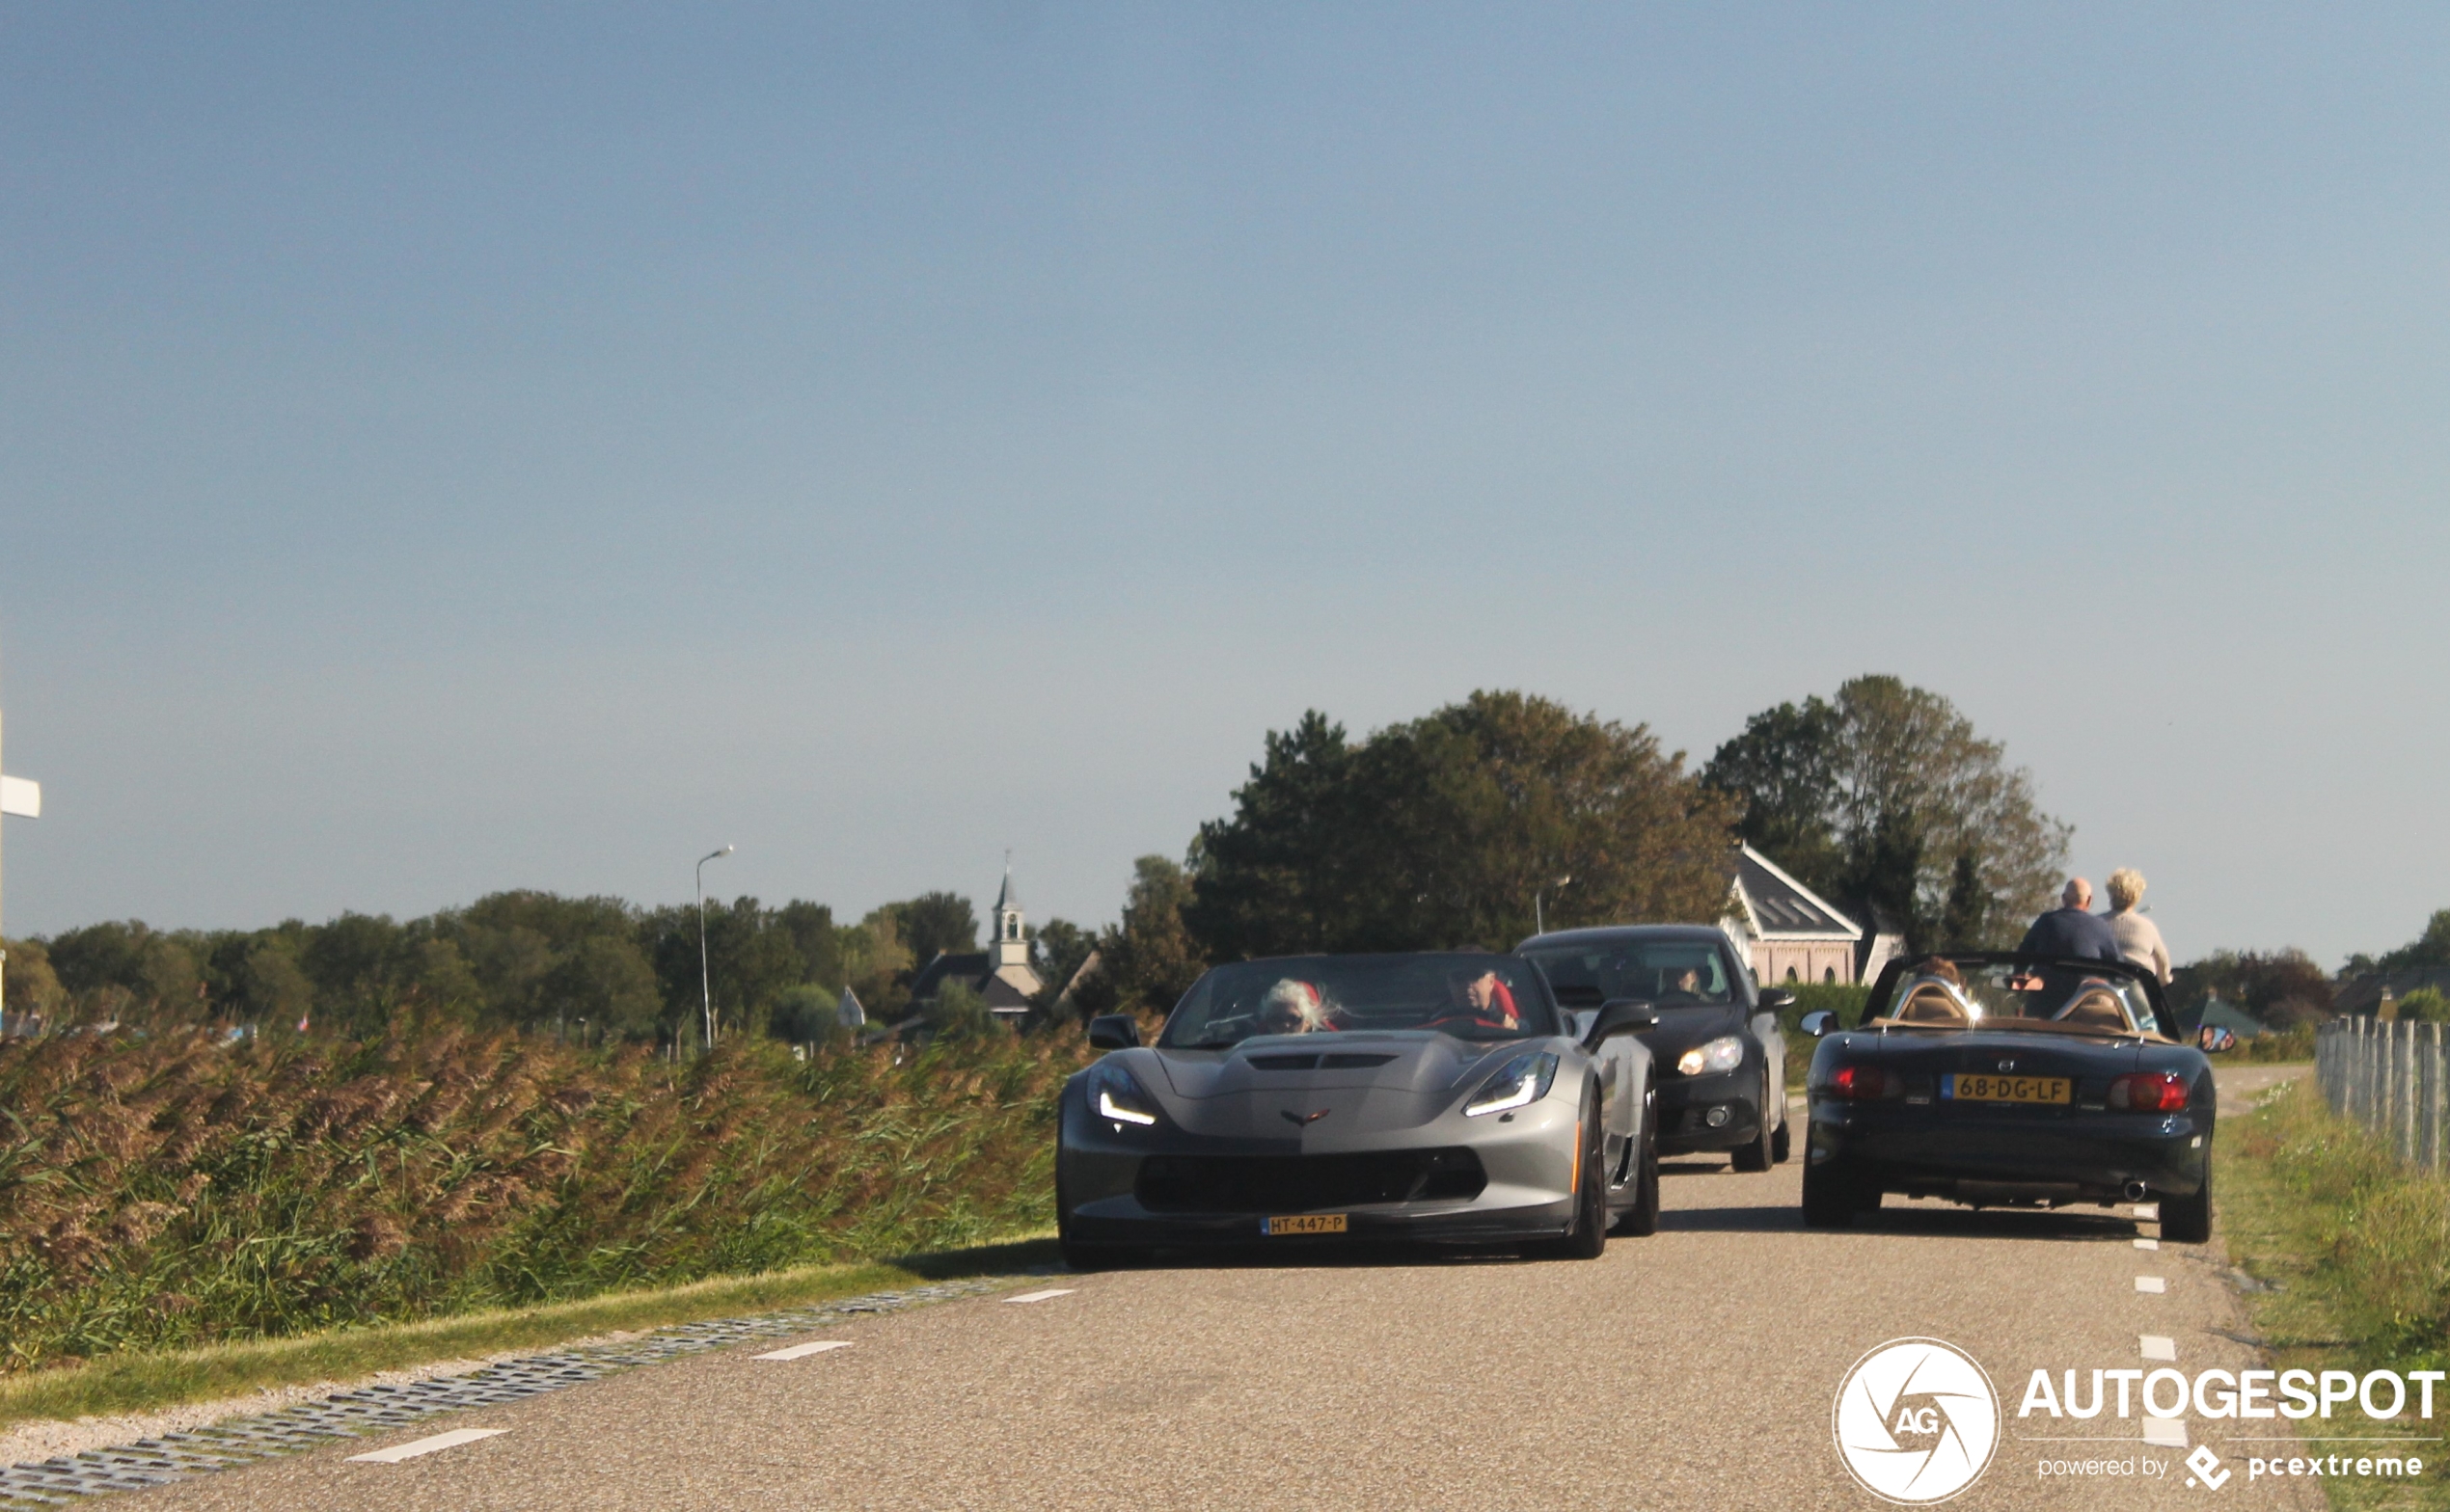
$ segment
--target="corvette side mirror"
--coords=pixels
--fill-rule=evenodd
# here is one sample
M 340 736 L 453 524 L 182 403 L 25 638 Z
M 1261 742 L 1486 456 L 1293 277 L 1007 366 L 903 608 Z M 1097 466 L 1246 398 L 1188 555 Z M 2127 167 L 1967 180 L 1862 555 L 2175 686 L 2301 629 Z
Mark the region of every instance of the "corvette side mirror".
M 1595 1051 L 1605 1040 L 1622 1034 L 1635 1033 L 1654 1028 L 1658 1025 L 1657 1013 L 1647 1002 L 1637 1000 L 1617 1000 L 1607 1004 L 1599 1010 L 1582 1041 L 1586 1049 Z
M 1092 1018 L 1087 1029 L 1087 1040 L 1092 1048 L 1109 1050 L 1138 1047 L 1141 1042 L 1137 1022 L 1129 1014 L 1108 1014 Z
M 1824 1011 L 1805 1014 L 1800 1022 L 1799 1027 L 1803 1033 L 1815 1039 L 1823 1037 L 1836 1028 L 1836 1013 Z
M 1776 1012 L 1793 1007 L 1796 1001 L 1795 994 L 1789 989 L 1774 987 L 1762 991 L 1759 998 L 1759 1009 L 1764 1012 Z

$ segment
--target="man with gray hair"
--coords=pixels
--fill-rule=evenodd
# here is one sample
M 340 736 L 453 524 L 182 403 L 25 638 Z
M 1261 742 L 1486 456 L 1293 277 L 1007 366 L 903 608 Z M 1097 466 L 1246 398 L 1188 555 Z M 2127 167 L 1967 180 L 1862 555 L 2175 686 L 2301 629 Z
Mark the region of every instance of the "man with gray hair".
M 2080 877 L 2069 879 L 2062 893 L 2062 907 L 2041 914 L 2032 924 L 2018 950 L 2023 953 L 2111 961 L 2122 959 L 2116 940 L 2107 921 L 2086 911 L 2092 896 L 2090 883 Z

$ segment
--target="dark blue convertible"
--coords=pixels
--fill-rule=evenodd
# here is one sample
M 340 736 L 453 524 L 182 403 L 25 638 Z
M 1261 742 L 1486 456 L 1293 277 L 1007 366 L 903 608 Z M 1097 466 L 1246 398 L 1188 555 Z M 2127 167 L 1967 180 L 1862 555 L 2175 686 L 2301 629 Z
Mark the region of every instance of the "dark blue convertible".
M 1862 1021 L 1847 1029 L 1826 1012 L 1807 1015 L 1802 1027 L 1821 1039 L 1809 1076 L 1810 1120 L 1802 1207 L 1808 1225 L 1842 1228 L 1891 1191 L 1984 1206 L 2042 1207 L 2157 1201 L 2164 1238 L 2203 1243 L 2210 1229 L 2210 1155 L 2217 1109 L 2211 1065 L 2200 1051 L 2183 1043 L 2156 978 L 2126 964 L 2005 953 L 1948 953 L 1889 963 L 1871 990 Z

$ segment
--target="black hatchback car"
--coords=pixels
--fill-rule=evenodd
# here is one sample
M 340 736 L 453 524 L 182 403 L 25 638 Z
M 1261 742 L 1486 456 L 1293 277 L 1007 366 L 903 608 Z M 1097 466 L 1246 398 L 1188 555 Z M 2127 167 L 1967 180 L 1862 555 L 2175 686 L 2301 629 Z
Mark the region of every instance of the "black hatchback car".
M 1723 930 L 1700 925 L 1648 925 L 1590 928 L 1547 932 L 1523 941 L 1515 951 L 1540 965 L 1561 1007 L 1586 1014 L 1610 1003 L 1632 1000 L 1653 1008 L 1659 1024 L 1638 1036 L 1653 1056 L 1657 1079 L 1659 1148 L 1661 1154 L 1727 1153 L 1738 1171 L 1760 1172 L 1789 1157 L 1784 1040 L 1775 1013 L 1794 1001 L 1783 989 L 1759 990 Z
M 2164 1237 L 2197 1244 L 2210 1237 L 2210 1150 L 2218 1113 L 2212 1068 L 2202 1051 L 2183 1043 L 2153 974 L 2122 963 L 2004 953 L 1952 953 L 1890 962 L 1871 989 L 1862 1020 L 1842 1030 L 1829 1013 L 1807 1014 L 1803 1028 L 1821 1038 L 1808 1078 L 1810 1111 L 1802 1207 L 1808 1225 L 1841 1228 L 1891 1191 L 1984 1206 L 2040 1207 L 2156 1200 Z

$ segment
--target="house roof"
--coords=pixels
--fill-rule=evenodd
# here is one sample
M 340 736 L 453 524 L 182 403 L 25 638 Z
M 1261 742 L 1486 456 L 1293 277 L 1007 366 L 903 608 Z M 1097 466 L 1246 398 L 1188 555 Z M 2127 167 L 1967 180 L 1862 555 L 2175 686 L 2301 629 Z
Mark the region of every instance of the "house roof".
M 959 980 L 974 986 L 989 973 L 989 953 L 983 952 L 940 953 L 924 967 L 913 980 L 911 988 L 911 999 L 913 1003 L 933 1000 L 946 980 Z
M 1009 862 L 1004 871 L 1001 887 L 994 907 L 995 913 L 1021 909 L 1021 904 L 1014 887 Z
M 1734 890 L 1746 915 L 1746 922 L 1756 936 L 1766 940 L 1804 938 L 1859 942 L 1865 932 L 1859 925 L 1746 843 L 1739 848 Z

